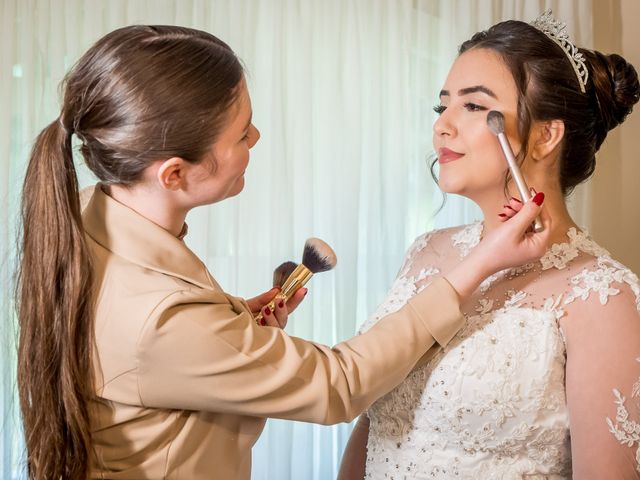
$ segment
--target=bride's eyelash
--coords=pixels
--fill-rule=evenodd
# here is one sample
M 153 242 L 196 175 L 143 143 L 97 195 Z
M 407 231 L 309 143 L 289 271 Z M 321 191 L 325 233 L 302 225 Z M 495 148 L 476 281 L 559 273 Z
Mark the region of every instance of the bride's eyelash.
M 464 108 L 471 112 L 486 111 L 488 110 L 488 108 L 471 102 L 464 103 Z M 433 107 L 434 112 L 439 115 L 443 113 L 447 108 L 446 106 L 442 105 L 437 105 Z
M 480 111 L 484 111 L 488 110 L 488 108 L 474 103 L 469 102 L 464 104 L 464 107 L 468 110 L 473 112 Z

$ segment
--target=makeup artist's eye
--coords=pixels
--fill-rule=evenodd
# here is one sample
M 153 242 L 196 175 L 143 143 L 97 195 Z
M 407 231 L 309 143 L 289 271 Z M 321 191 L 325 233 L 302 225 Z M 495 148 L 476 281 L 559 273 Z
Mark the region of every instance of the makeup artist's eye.
M 473 112 L 484 111 L 488 110 L 487 108 L 480 105 L 473 103 L 469 102 L 464 104 L 464 106 L 468 111 Z
M 437 105 L 433 107 L 434 112 L 438 114 L 439 115 L 443 113 L 446 109 L 447 107 L 443 105 Z

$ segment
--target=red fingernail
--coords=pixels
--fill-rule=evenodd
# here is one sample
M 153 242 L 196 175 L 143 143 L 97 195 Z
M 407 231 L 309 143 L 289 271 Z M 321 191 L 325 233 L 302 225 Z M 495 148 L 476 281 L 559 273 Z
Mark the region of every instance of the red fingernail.
M 503 213 L 499 213 L 501 214 L 498 214 L 498 216 L 503 218 L 506 217 L 507 217 L 507 215 Z
M 308 292 L 308 289 L 305 288 L 304 291 L 304 296 L 306 296 Z
M 515 212 L 515 210 L 509 205 L 503 205 L 504 208 L 507 208 Z
M 283 308 L 284 306 L 284 301 L 280 301 L 278 304 L 279 309 L 280 308 Z
M 531 200 L 539 206 L 541 206 L 544 200 L 545 196 L 543 192 L 538 192 Z
M 264 318 L 263 317 L 260 321 L 260 323 L 262 326 L 266 326 L 266 322 Z
M 518 199 L 514 197 L 511 197 L 511 199 L 519 203 L 522 203 L 521 200 Z
M 266 307 L 264 311 L 264 315 L 267 316 L 268 316 L 272 313 L 271 312 L 270 308 Z

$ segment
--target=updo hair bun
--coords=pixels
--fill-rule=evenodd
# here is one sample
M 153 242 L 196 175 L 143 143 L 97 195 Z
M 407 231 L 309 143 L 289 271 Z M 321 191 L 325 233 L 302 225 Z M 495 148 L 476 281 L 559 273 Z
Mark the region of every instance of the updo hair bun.
M 604 140 L 607 132 L 623 122 L 640 98 L 640 85 L 636 69 L 621 56 L 616 54 L 606 55 L 596 51 L 582 50 L 590 65 L 590 79 L 593 83 L 593 90 L 601 118 L 603 130 L 601 134 Z

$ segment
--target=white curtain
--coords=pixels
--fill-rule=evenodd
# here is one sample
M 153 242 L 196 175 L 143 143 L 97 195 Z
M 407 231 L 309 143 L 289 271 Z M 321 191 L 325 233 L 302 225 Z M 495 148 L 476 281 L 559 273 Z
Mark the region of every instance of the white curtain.
M 426 229 L 472 221 L 479 213 L 469 203 L 450 196 L 438 216 L 433 218 L 442 198 L 428 171 L 434 103 L 458 45 L 476 31 L 507 18 L 530 20 L 551 6 L 582 45 L 591 45 L 591 1 L 395 0 L 1 0 L 0 103 L 0 311 L 2 340 L 0 398 L 3 420 L 0 436 L 0 478 L 21 478 L 23 453 L 15 393 L 15 321 L 12 304 L 12 286 L 20 190 L 30 146 L 37 133 L 59 113 L 58 83 L 75 60 L 98 38 L 114 28 L 133 23 L 179 24 L 207 30 L 229 43 L 246 65 L 256 124 L 263 137 L 254 149 L 244 192 L 237 198 L 192 212 L 189 217 L 190 233 L 186 240 L 228 292 L 250 297 L 270 287 L 272 269 L 284 260 L 299 260 L 306 237 L 320 236 L 336 249 L 339 260 L 336 270 L 311 279 L 310 293 L 286 328 L 292 334 L 330 345 L 350 337 L 383 296 L 398 270 L 406 246 Z M 254 479 L 333 479 L 351 425 L 328 427 L 272 420 L 254 449 Z M 79 161 L 80 182 L 83 187 L 95 181 Z

